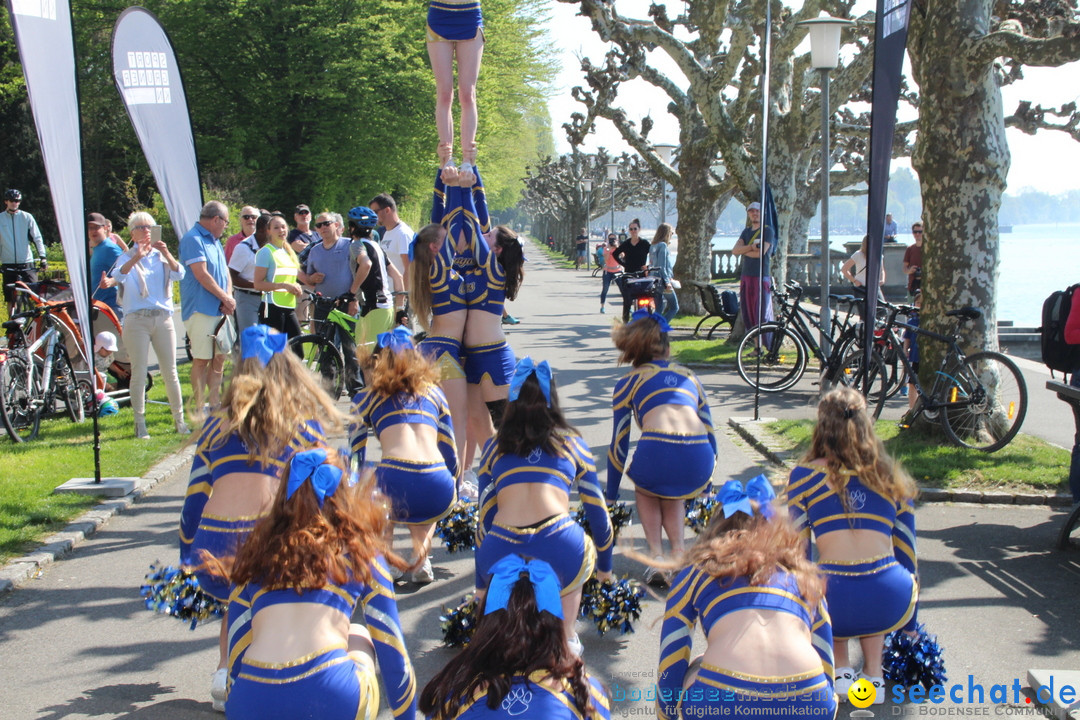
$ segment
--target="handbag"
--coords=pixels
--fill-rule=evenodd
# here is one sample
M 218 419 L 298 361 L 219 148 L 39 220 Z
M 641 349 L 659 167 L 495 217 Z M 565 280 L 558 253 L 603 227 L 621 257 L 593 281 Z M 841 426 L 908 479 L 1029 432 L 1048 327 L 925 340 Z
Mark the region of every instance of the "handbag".
M 235 324 L 230 316 L 223 316 L 217 327 L 213 336 L 215 345 L 217 352 L 224 354 L 228 354 L 232 352 L 237 340 L 237 334 Z

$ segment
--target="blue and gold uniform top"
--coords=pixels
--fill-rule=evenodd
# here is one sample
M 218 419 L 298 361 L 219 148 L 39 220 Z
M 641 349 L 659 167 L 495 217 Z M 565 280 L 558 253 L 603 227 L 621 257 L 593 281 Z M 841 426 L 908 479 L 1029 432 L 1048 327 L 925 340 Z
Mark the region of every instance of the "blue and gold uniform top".
M 490 228 L 490 220 L 486 204 L 486 196 L 478 168 L 474 169 L 477 179 L 472 189 L 456 187 L 446 188 L 446 222 L 451 236 L 456 243 L 460 235 L 465 238 L 465 247 L 455 256 L 454 265 L 462 275 L 468 307 L 502 316 L 505 300 L 506 274 L 484 235 Z
M 827 481 L 827 470 L 822 466 L 807 466 L 797 465 L 790 473 L 786 494 L 790 513 L 805 538 L 809 539 L 811 533 L 817 537 L 836 530 L 863 529 L 874 530 L 891 537 L 896 560 L 917 577 L 916 537 L 913 500 L 896 501 L 864 486 L 854 473 L 848 473 L 844 491 L 847 495 L 847 506 Z
M 565 681 L 561 681 L 561 689 L 552 688 L 544 681 L 547 676 L 547 670 L 536 670 L 527 677 L 519 676 L 512 678 L 509 691 L 495 710 L 487 707 L 487 689 L 476 690 L 472 698 L 463 703 L 457 714 L 451 720 L 610 720 L 610 702 L 606 691 L 596 679 L 586 674 L 586 679 L 590 686 L 590 696 L 592 711 L 584 715 L 579 712 L 575 704 L 571 688 Z
M 224 413 L 218 410 L 207 419 L 200 434 L 190 473 L 188 487 L 181 513 L 179 535 L 181 564 L 198 564 L 198 558 L 191 558 L 191 545 L 202 518 L 205 506 L 212 494 L 215 481 L 228 474 L 241 472 L 264 474 L 279 478 L 287 462 L 296 452 L 318 444 L 325 444 L 326 440 L 322 426 L 318 421 L 310 420 L 302 424 L 294 437 L 278 457 L 268 458 L 256 454 L 252 460 L 251 451 L 236 433 L 224 433 L 222 427 L 225 421 Z
M 402 393 L 388 397 L 376 393 L 367 387 L 354 396 L 350 414 L 353 420 L 350 426 L 351 448 L 361 465 L 365 462 L 369 428 L 373 428 L 378 436 L 389 427 L 402 423 L 427 425 L 436 429 L 438 449 L 452 475 L 457 476 L 457 458 L 454 431 L 446 398 L 442 390 L 434 385 L 427 388 L 420 396 L 410 396 Z
M 416 713 L 416 679 L 404 642 L 391 578 L 385 560 L 378 555 L 369 566 L 372 577 L 370 584 L 354 580 L 339 586 L 331 582 L 319 588 L 297 590 L 292 588 L 268 590 L 252 582 L 236 587 L 230 596 L 228 614 L 228 666 L 230 675 L 234 678 L 238 675 L 245 654 L 252 641 L 252 618 L 263 608 L 274 604 L 311 603 L 332 607 L 350 618 L 358 605 L 362 608 L 365 623 L 373 641 L 379 669 L 387 694 L 388 704 L 394 716 L 412 719 Z
M 642 418 L 652 409 L 668 404 L 694 407 L 707 430 L 709 442 L 715 455 L 717 451 L 711 415 L 704 389 L 696 377 L 689 369 L 668 361 L 658 360 L 636 367 L 616 383 L 612 401 L 614 413 L 613 432 L 608 454 L 608 473 L 606 496 L 608 501 L 616 501 L 629 450 L 631 423 L 632 416 L 640 426 Z
M 706 636 L 723 615 L 746 609 L 763 609 L 787 612 L 801 619 L 809 630 L 814 649 L 820 656 L 830 695 L 834 670 L 831 621 L 823 598 L 814 609 L 801 596 L 796 581 L 788 572 L 779 569 L 764 585 L 750 585 L 746 577 L 723 580 L 710 575 L 697 566 L 691 565 L 679 572 L 674 579 L 668 595 L 661 636 L 661 648 L 658 675 L 658 694 L 659 716 L 666 720 L 678 717 L 678 700 L 690 660 L 693 628 L 699 617 Z
M 441 172 L 437 172 L 434 185 L 431 218 L 432 223 L 443 225 L 447 231 L 447 235 L 438 254 L 434 257 L 429 273 L 432 295 L 432 313 L 437 316 L 467 309 L 467 304 L 463 278 L 455 266 L 454 237 L 451 221 L 452 215 L 446 211 L 447 190 L 441 179 Z
M 478 32 L 483 26 L 480 0 L 431 0 L 428 11 L 427 22 L 430 41 L 444 40 L 451 41 L 469 40 L 475 38 Z
M 537 447 L 526 457 L 498 452 L 496 437 L 489 440 L 481 458 L 478 476 L 479 518 L 477 532 L 479 541 L 490 530 L 498 510 L 497 495 L 500 490 L 519 483 L 536 483 L 552 485 L 565 492 L 568 498 L 575 482 L 588 519 L 590 533 L 597 550 L 597 569 L 602 572 L 611 571 L 614 534 L 604 498 L 599 485 L 591 452 L 583 439 L 577 433 L 560 435 L 560 452 L 554 456 Z

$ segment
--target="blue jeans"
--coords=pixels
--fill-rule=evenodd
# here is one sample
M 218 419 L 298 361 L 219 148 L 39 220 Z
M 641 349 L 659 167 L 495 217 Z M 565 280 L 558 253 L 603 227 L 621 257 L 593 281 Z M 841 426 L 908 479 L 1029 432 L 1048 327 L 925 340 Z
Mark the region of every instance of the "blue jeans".
M 602 306 L 605 304 L 610 285 L 616 273 L 604 271 L 602 279 L 602 290 L 600 300 Z
M 674 290 L 672 289 L 657 294 L 657 310 L 667 321 L 671 321 L 678 312 L 680 306 Z

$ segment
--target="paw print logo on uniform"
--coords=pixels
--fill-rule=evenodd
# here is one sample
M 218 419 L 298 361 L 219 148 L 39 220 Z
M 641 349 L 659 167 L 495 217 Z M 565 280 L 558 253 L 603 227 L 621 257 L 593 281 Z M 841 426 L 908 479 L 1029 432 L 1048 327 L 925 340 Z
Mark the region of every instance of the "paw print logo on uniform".
M 861 511 L 865 506 L 867 497 L 865 491 L 860 489 L 849 490 L 849 498 L 850 508 L 854 511 Z
M 527 462 L 534 465 L 539 463 L 542 458 L 542 450 L 539 448 L 535 448 L 529 455 L 527 458 Z
M 501 707 L 508 715 L 513 716 L 521 715 L 527 712 L 533 696 L 531 692 L 524 687 L 511 688 L 509 693 L 505 696 L 502 702 Z
M 675 387 L 678 383 L 678 378 L 674 375 L 670 374 L 664 377 L 664 384 L 668 387 Z

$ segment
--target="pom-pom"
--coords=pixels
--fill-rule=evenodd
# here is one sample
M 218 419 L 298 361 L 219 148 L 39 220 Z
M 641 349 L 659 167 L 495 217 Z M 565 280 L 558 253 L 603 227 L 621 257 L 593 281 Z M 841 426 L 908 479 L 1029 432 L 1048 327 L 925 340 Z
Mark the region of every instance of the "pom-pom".
M 436 528 L 436 534 L 442 540 L 448 552 L 453 553 L 459 551 L 472 551 L 476 550 L 475 537 L 477 528 L 478 516 L 477 503 L 458 500 L 449 514 L 438 522 Z
M 685 524 L 693 530 L 698 535 L 705 530 L 719 502 L 711 482 L 699 496 L 685 501 L 686 515 Z
M 194 572 L 189 569 L 172 566 L 164 566 L 154 563 L 150 567 L 139 593 L 144 598 L 147 609 L 190 622 L 190 626 L 193 631 L 199 622 L 205 622 L 215 617 L 223 617 L 225 613 L 225 606 L 202 590 Z
M 607 503 L 607 508 L 613 529 L 613 538 L 617 540 L 620 530 L 624 527 L 629 527 L 632 523 L 632 512 L 628 504 L 623 501 L 616 501 Z M 580 524 L 587 534 L 591 534 L 589 525 L 584 505 L 583 503 L 578 508 L 575 514 L 575 520 Z
M 918 624 L 915 629 L 916 637 L 912 638 L 902 630 L 895 630 L 885 637 L 883 652 L 883 672 L 885 679 L 905 687 L 923 686 L 928 689 L 936 685 L 944 685 L 947 680 L 942 648 L 938 643 L 936 635 L 927 632 L 924 625 Z
M 456 608 L 450 609 L 443 607 L 443 613 L 439 618 L 443 636 L 443 644 L 448 647 L 465 647 L 470 641 L 475 631 L 478 620 L 478 609 L 479 603 L 475 595 L 470 592 Z
M 601 582 L 594 577 L 584 582 L 579 613 L 579 617 L 594 621 L 600 636 L 613 629 L 620 634 L 634 633 L 632 621 L 640 619 L 641 610 L 641 600 L 645 595 L 645 591 L 638 581 L 626 578 Z

